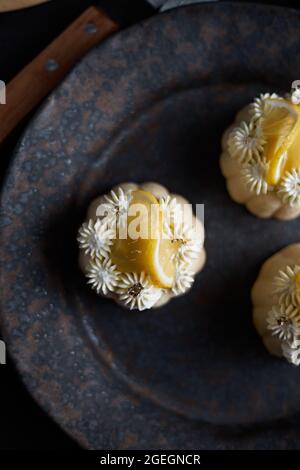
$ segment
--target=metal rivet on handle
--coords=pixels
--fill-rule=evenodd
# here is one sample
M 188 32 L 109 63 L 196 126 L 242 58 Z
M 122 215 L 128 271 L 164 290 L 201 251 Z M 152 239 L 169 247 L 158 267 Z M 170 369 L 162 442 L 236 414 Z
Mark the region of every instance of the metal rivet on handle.
M 84 29 L 86 33 L 91 34 L 95 34 L 97 32 L 97 28 L 95 24 L 91 22 L 88 23 L 87 22 Z
M 58 62 L 54 59 L 49 59 L 46 63 L 46 69 L 51 72 L 56 71 L 59 67 L 59 66 Z

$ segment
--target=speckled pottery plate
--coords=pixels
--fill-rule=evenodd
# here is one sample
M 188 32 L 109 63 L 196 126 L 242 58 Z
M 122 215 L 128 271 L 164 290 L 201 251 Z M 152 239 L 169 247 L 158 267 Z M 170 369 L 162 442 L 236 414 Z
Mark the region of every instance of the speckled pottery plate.
M 285 245 L 299 240 L 300 220 L 285 223 L 272 220 L 259 220 L 229 199 L 218 165 L 221 132 L 230 124 L 236 111 L 262 91 L 286 92 L 293 80 L 300 78 L 299 30 L 300 13 L 275 7 L 221 3 L 186 7 L 160 15 L 119 33 L 91 52 L 48 99 L 31 123 L 17 148 L 2 192 L 0 246 L 1 274 L 1 324 L 12 355 L 28 389 L 44 409 L 77 441 L 87 448 L 148 448 L 181 449 L 299 448 L 300 404 L 300 370 L 267 354 L 252 325 L 249 293 L 262 261 Z M 91 292 L 78 268 L 76 234 L 91 199 L 125 180 L 141 182 L 154 179 L 193 202 L 205 204 L 207 264 L 190 293 L 155 311 L 129 313 L 112 302 L 101 298 Z

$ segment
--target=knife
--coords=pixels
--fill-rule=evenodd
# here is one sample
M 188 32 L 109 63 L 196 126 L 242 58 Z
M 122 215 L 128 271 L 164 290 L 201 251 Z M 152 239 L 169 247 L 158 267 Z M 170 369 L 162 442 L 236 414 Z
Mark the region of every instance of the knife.
M 6 104 L 0 104 L 0 143 L 2 143 L 11 132 L 23 119 L 28 113 L 36 107 L 63 78 L 75 63 L 90 49 L 119 28 L 118 24 L 105 14 L 102 10 L 95 6 L 91 6 L 79 17 L 43 51 L 17 75 L 10 81 L 6 87 Z
M 219 0 L 147 0 L 152 6 L 158 9 L 160 9 L 161 12 L 165 11 L 182 6 L 187 5 L 198 3 L 207 3 L 217 1 Z
M 60 82 L 66 74 L 79 59 L 95 45 L 119 29 L 119 25 L 97 6 L 93 6 L 88 9 L 17 75 L 16 75 L 6 87 L 6 104 L 0 104 L 0 145 L 15 128 Z M 190 3 L 202 2 L 199 0 L 147 0 L 154 7 L 163 10 Z M 47 0 L 0 0 L 0 5 L 12 7 L 13 1 L 15 6 L 43 3 Z M 138 3 L 132 2 L 134 8 Z

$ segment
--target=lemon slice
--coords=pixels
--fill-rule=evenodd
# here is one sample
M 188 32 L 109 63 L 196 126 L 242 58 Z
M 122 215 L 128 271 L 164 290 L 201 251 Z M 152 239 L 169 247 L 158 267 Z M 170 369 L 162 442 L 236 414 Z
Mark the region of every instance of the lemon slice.
M 300 272 L 298 272 L 295 277 L 295 282 L 298 287 L 300 287 Z
M 173 284 L 175 276 L 175 267 L 174 258 L 177 251 L 179 247 L 179 242 L 172 242 L 169 240 L 165 240 L 163 239 L 158 241 L 154 255 L 154 271 L 152 275 L 155 283 L 163 287 L 170 288 Z
M 299 131 L 299 109 L 285 100 L 271 99 L 266 99 L 264 106 L 264 116 L 262 120 L 262 130 L 267 142 L 265 149 L 265 157 L 270 163 L 267 175 L 267 182 L 271 185 L 276 185 L 279 181 L 285 169 L 286 163 L 289 158 L 288 151 L 295 139 L 295 138 Z
M 172 286 L 174 281 L 175 273 L 174 255 L 177 249 L 177 245 L 170 240 L 166 240 L 162 238 L 162 215 L 159 209 L 158 200 L 149 192 L 141 190 L 137 190 L 132 193 L 127 221 L 128 229 L 127 234 L 127 238 L 122 239 L 119 235 L 112 245 L 111 254 L 112 262 L 116 265 L 118 270 L 122 272 L 135 272 L 139 273 L 144 272 L 149 275 L 153 283 L 158 286 L 164 288 L 168 288 Z

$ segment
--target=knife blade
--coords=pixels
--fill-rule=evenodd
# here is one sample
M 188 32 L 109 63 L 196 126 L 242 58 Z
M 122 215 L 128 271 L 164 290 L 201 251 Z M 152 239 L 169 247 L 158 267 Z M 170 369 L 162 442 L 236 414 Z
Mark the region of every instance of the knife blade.
M 158 9 L 162 12 L 165 11 L 182 6 L 191 4 L 200 3 L 205 3 L 217 1 L 219 0 L 148 0 L 149 3 L 154 7 Z

